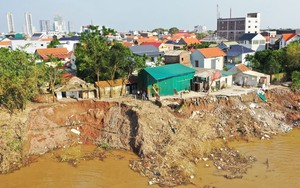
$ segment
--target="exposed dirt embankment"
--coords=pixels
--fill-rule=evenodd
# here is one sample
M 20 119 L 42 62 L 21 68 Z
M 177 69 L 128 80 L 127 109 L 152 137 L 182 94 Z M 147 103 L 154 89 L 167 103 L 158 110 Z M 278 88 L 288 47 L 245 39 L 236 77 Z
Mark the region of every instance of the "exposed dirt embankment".
M 150 178 L 149 184 L 156 183 L 162 185 L 174 186 L 180 184 L 189 183 L 195 174 L 195 163 L 208 157 L 212 160 L 216 159 L 210 156 L 228 156 L 217 153 L 210 141 L 219 139 L 225 142 L 231 139 L 244 139 L 248 140 L 255 136 L 266 140 L 273 135 L 291 130 L 292 125 L 298 125 L 300 115 L 299 110 L 300 96 L 294 94 L 286 89 L 275 89 L 267 92 L 268 103 L 263 102 L 253 93 L 237 97 L 224 97 L 224 96 L 201 98 L 169 100 L 162 101 L 159 106 L 150 101 L 144 101 L 128 99 L 121 101 L 81 101 L 63 102 L 52 105 L 33 107 L 31 111 L 27 111 L 11 117 L 6 114 L 1 116 L 0 131 L 0 172 L 5 173 L 12 169 L 19 168 L 29 156 L 42 154 L 53 149 L 79 144 L 94 144 L 107 148 L 113 148 L 131 150 L 137 153 L 141 158 L 130 163 L 132 169 Z M 244 169 L 235 169 L 235 174 L 226 174 L 227 177 L 241 177 Z M 239 161 L 251 162 L 250 158 L 238 157 Z M 218 168 L 226 168 L 223 163 L 216 163 Z M 228 148 L 223 151 L 231 151 L 227 154 L 231 156 L 235 153 Z M 232 162 L 233 158 L 227 160 Z

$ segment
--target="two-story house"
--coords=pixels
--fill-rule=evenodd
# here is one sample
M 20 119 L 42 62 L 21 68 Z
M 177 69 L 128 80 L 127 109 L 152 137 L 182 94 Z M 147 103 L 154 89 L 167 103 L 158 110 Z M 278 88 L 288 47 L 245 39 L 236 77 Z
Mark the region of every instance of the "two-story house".
M 226 55 L 221 49 L 217 47 L 212 47 L 214 48 L 208 48 L 196 49 L 191 55 L 191 63 L 193 67 L 197 67 L 210 69 L 214 69 L 223 70 L 224 62 L 224 58 Z
M 260 34 L 256 33 L 247 33 L 243 35 L 239 38 L 239 44 L 246 47 L 251 49 L 255 51 L 260 51 L 265 50 L 266 46 L 266 38 Z
M 285 47 L 290 43 L 294 41 L 296 41 L 300 39 L 299 35 L 298 35 L 295 33 L 285 33 L 287 34 L 282 34 L 281 38 L 279 40 L 279 47 L 280 49 Z

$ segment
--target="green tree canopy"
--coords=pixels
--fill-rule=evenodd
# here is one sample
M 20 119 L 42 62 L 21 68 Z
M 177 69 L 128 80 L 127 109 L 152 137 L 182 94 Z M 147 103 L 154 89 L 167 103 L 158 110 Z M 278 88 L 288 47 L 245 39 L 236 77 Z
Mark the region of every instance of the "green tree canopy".
M 170 34 L 174 34 L 178 32 L 180 30 L 176 27 L 173 27 L 169 29 L 168 33 Z
M 168 29 L 160 28 L 155 28 L 157 29 L 153 29 L 152 32 L 155 32 L 159 34 L 164 34 L 164 32 L 168 31 Z
M 286 47 L 285 51 L 286 57 L 285 67 L 287 72 L 289 72 L 289 73 L 295 70 L 300 70 L 300 41 L 296 41 L 291 43 Z
M 24 110 L 26 106 L 27 101 L 33 99 L 38 92 L 39 78 L 40 75 L 33 56 L 23 51 L 18 50 L 14 51 L 9 50 L 4 48 L 0 48 L 0 104 L 7 108 L 10 112 L 14 112 L 16 110 Z
M 293 71 L 292 74 L 292 84 L 291 88 L 294 90 L 300 90 L 300 71 Z
M 54 48 L 57 46 L 55 45 L 60 45 L 61 44 L 57 38 L 53 38 L 53 39 L 47 47 L 48 48 Z
M 254 56 L 250 55 L 247 55 L 246 58 L 247 61 L 251 62 L 251 67 L 256 70 L 267 74 L 274 74 L 278 73 L 282 71 L 283 57 L 283 51 L 281 50 L 277 50 L 271 51 L 273 50 L 267 49 L 269 50 L 257 51 Z
M 90 26 L 90 31 L 81 32 L 80 41 L 75 50 L 76 61 L 76 65 L 78 68 L 78 75 L 83 78 L 90 82 L 99 81 L 105 79 L 104 75 L 104 71 L 108 65 L 109 59 L 108 53 L 109 53 L 110 44 L 106 41 L 105 37 L 111 30 L 104 28 L 106 27 L 102 28 L 102 35 L 97 26 Z

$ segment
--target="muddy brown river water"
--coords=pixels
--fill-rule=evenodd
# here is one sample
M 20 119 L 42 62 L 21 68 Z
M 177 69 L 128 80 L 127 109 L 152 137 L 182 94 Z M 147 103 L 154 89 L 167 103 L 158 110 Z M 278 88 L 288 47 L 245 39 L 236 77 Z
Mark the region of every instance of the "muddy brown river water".
M 101 160 L 83 161 L 75 168 L 68 164 L 56 162 L 51 154 L 47 154 L 34 163 L 29 166 L 10 174 L 4 175 L 0 175 L 0 187 L 7 188 L 35 187 L 40 188 L 104 188 L 130 188 L 159 187 L 155 185 L 148 187 L 148 179 L 131 170 L 128 166 L 129 160 L 138 157 L 131 153 L 122 151 L 114 151 L 107 154 L 107 158 L 102 161 Z M 255 156 L 257 160 L 242 179 L 236 179 L 230 180 L 218 175 L 216 168 L 212 167 L 204 167 L 207 165 L 213 166 L 210 162 L 202 162 L 198 164 L 197 172 L 197 176 L 192 180 L 196 185 L 180 186 L 180 188 L 201 187 L 207 185 L 214 186 L 218 188 L 252 188 L 256 187 L 271 188 L 291 187 L 296 188 L 300 187 L 300 129 L 295 129 L 291 132 L 268 140 L 253 140 L 249 142 L 238 142 L 230 143 L 231 146 L 246 154 Z M 82 149 L 91 149 L 89 146 Z M 268 159 L 268 165 L 265 163 Z

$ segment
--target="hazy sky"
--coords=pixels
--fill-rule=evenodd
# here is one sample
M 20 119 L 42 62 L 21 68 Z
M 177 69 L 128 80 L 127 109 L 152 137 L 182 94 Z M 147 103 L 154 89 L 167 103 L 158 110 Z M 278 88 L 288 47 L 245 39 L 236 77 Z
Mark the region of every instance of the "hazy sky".
M 174 26 L 183 29 L 192 30 L 195 25 L 204 25 L 209 29 L 216 29 L 217 5 L 218 4 L 221 17 L 229 17 L 231 7 L 232 11 L 232 17 L 245 17 L 247 13 L 254 12 L 261 12 L 261 28 L 300 28 L 300 22 L 298 16 L 300 0 L 205 0 L 150 0 L 146 1 L 142 0 L 113 0 L 109 1 L 99 0 L 40 0 L 1 0 L 0 17 L 0 32 L 7 32 L 6 12 L 12 12 L 14 17 L 15 27 L 16 31 L 23 32 L 24 19 L 24 12 L 31 12 L 36 30 L 39 31 L 39 20 L 49 20 L 53 21 L 54 15 L 58 14 L 62 16 L 65 21 L 72 21 L 74 26 L 74 30 L 79 31 L 81 25 L 94 24 L 113 28 L 118 31 L 139 30 L 151 30 L 158 27 L 169 28 Z

